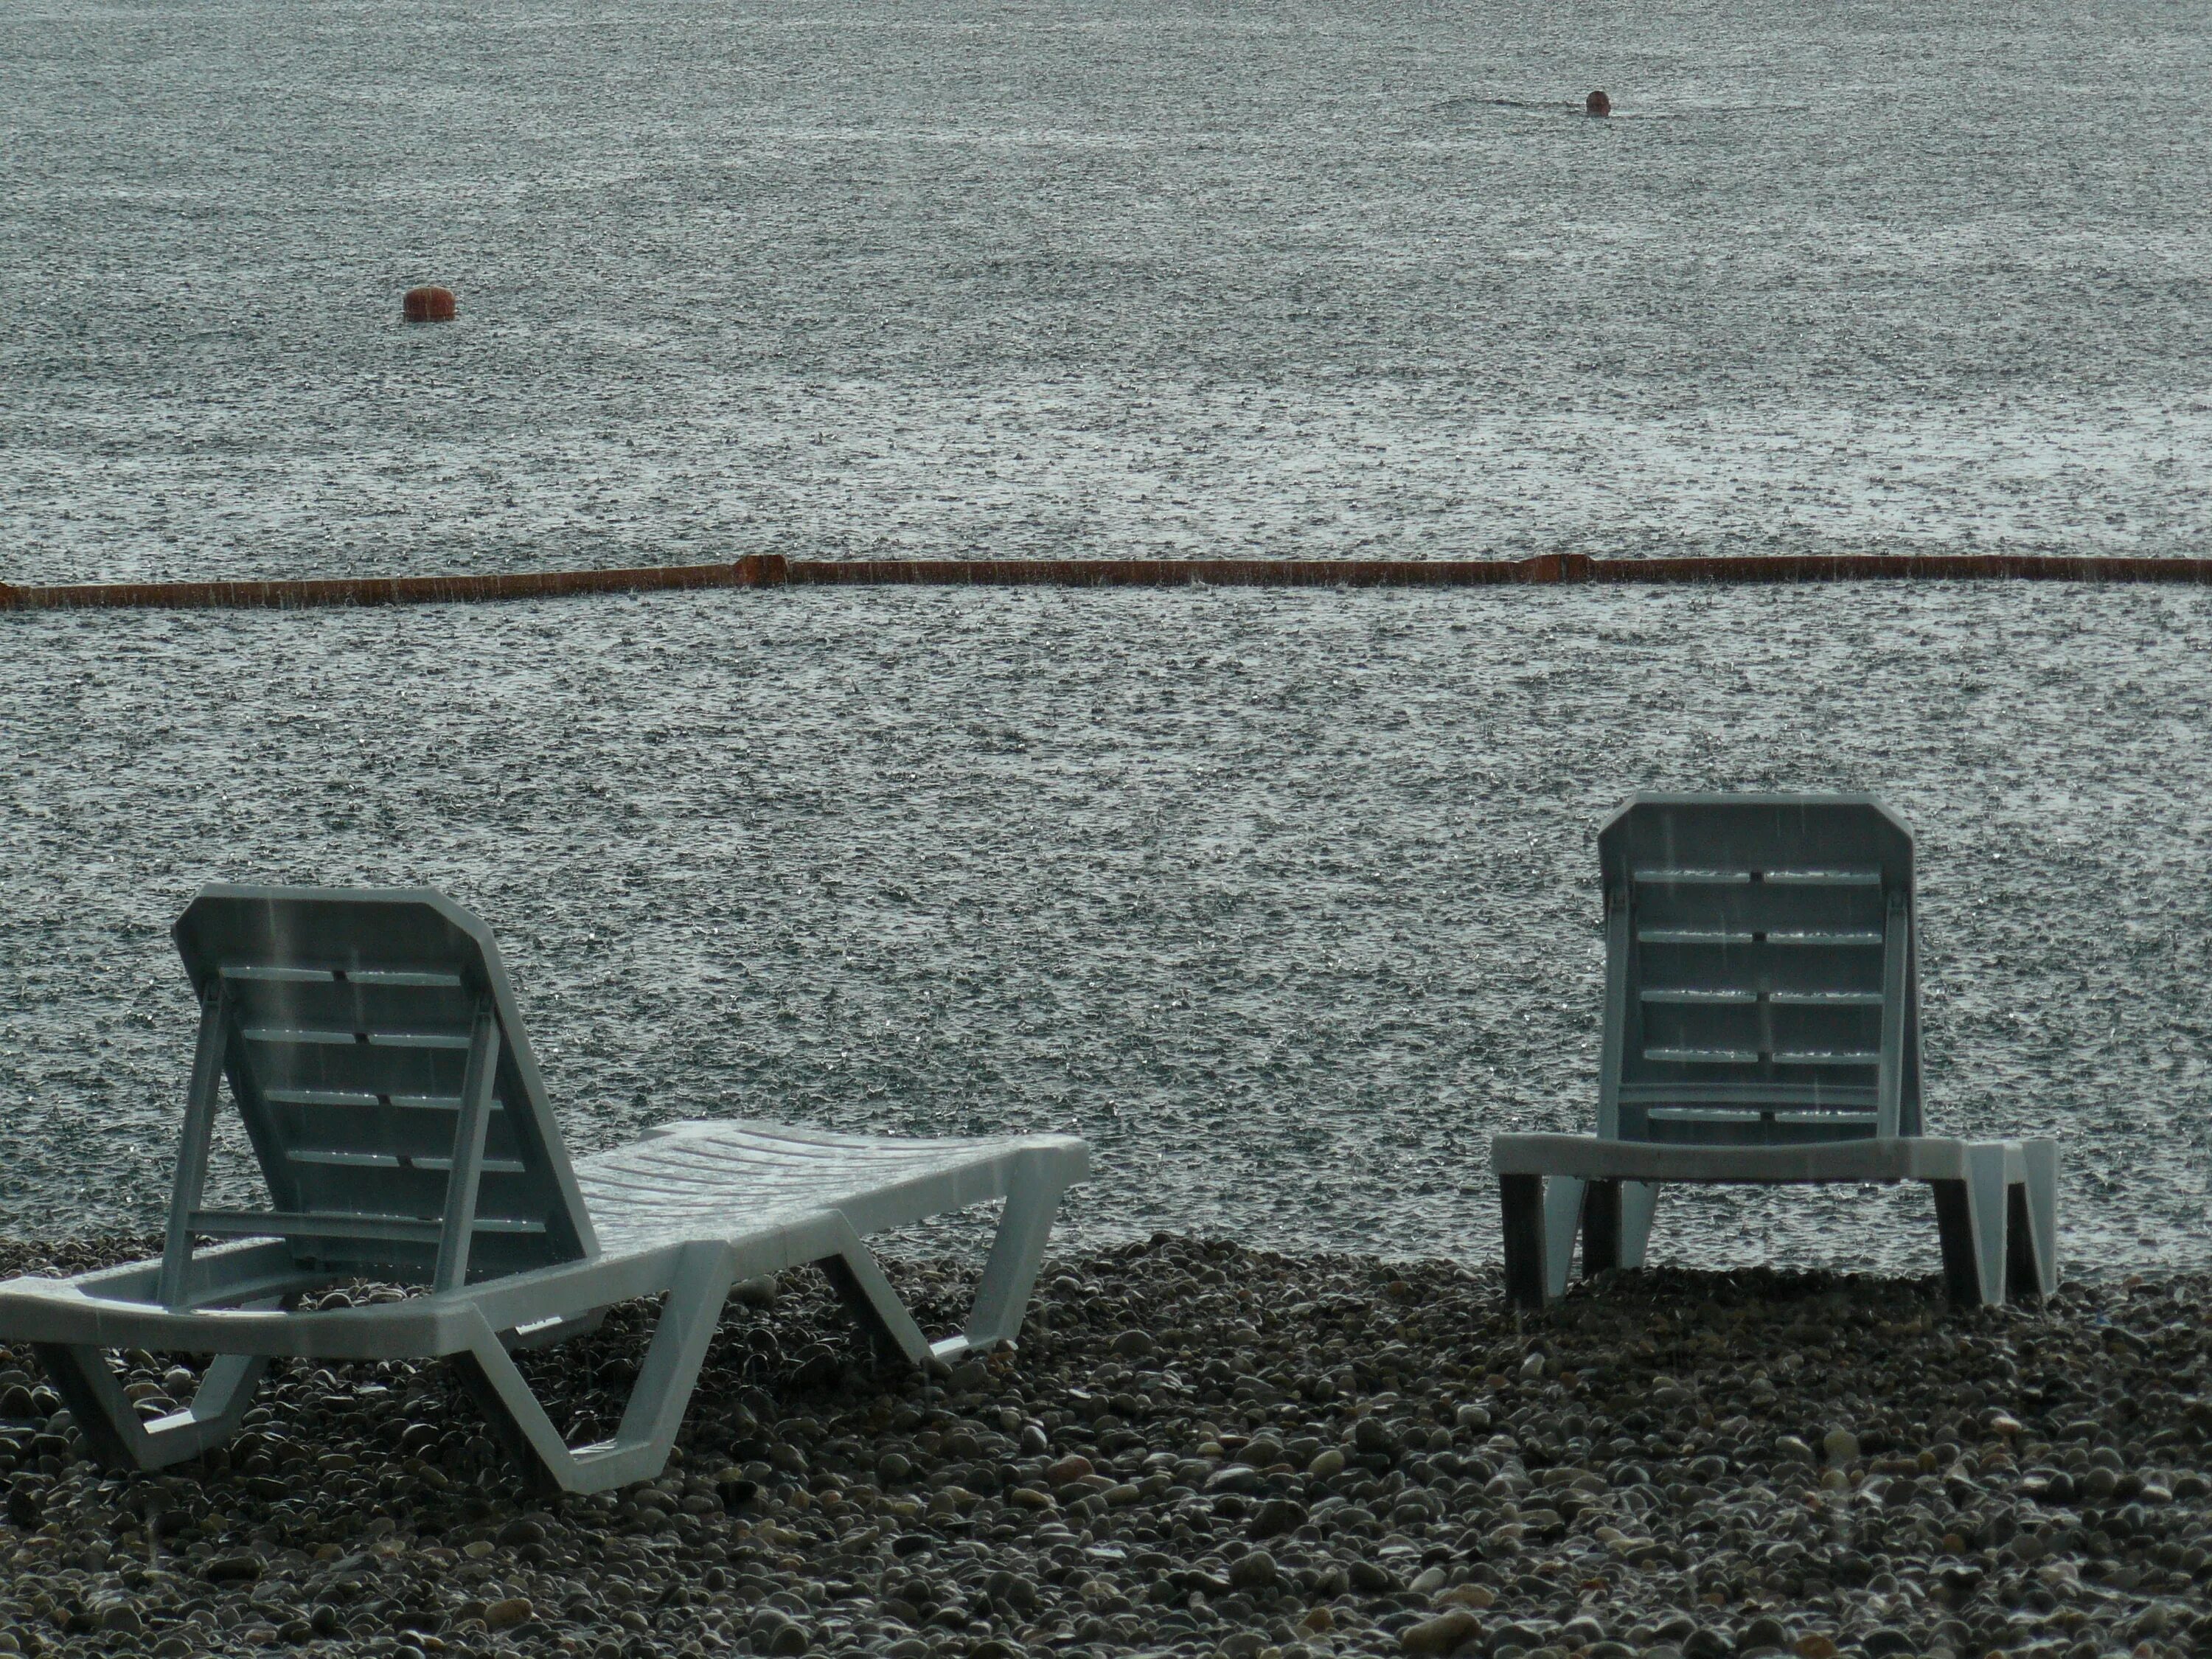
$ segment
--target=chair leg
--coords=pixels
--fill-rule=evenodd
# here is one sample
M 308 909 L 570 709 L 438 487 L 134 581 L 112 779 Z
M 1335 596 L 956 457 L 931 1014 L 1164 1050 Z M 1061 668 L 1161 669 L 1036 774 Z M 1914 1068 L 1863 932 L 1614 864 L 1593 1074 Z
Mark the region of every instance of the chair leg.
M 2006 1298 L 2006 1224 L 2008 1215 L 2007 1149 L 2002 1144 L 1972 1144 L 1967 1150 L 1974 1240 L 1978 1254 L 1983 1301 L 1989 1305 L 2002 1305 Z
M 1966 1169 L 1964 1179 L 1933 1181 L 1947 1295 L 1960 1306 L 2001 1305 L 2005 1299 L 2007 1193 L 2004 1146 L 2001 1144 L 1972 1144 L 1966 1148 Z
M 847 1305 L 869 1333 L 878 1352 L 896 1352 L 921 1365 L 933 1358 L 949 1363 L 1012 1342 L 1018 1333 L 1065 1188 L 1039 1182 L 1018 1182 L 1007 1195 L 965 1328 L 959 1334 L 932 1343 L 918 1326 L 856 1231 L 840 1219 L 838 1251 L 819 1261 Z
M 2061 1280 L 2057 1251 L 2057 1143 L 2051 1139 L 2034 1139 L 2021 1144 L 2027 1176 L 2026 1196 L 2030 1219 L 2039 1294 L 2047 1296 L 2056 1291 Z
M 2022 1143 L 2026 1180 L 2010 1184 L 2007 1188 L 2005 1268 L 2007 1295 L 2011 1297 L 2048 1296 L 2057 1289 L 2055 1224 L 2056 1144 L 2047 1139 Z
M 1978 1305 L 1982 1300 L 1978 1250 L 1974 1235 L 1969 1182 L 1963 1180 L 1935 1180 L 1929 1182 L 1936 1205 L 1946 1295 L 1953 1303 L 1964 1306 Z
M 1621 1264 L 1622 1182 L 1595 1179 L 1589 1183 L 1583 1206 L 1583 1273 L 1585 1279 L 1618 1268 Z
M 735 1253 L 726 1246 L 702 1243 L 686 1247 L 678 1259 L 658 1325 L 616 1435 L 611 1440 L 571 1449 L 537 1400 L 495 1332 L 483 1322 L 469 1347 L 453 1355 L 450 1361 L 527 1481 L 541 1489 L 594 1493 L 655 1476 L 665 1467 L 735 1275 Z
M 986 1350 L 1016 1340 L 1065 1188 L 1048 1182 L 1027 1181 L 1017 1182 L 1005 1200 L 999 1225 L 963 1336 L 969 1350 Z
M 1621 1183 L 1620 1215 L 1620 1265 L 1626 1269 L 1644 1267 L 1659 1191 L 1659 1182 L 1625 1182 Z
M 1498 1176 L 1502 1213 L 1504 1267 L 1506 1295 L 1510 1304 L 1525 1309 L 1542 1309 L 1547 1300 L 1544 1177 L 1526 1174 L 1502 1174 Z
M 271 1361 L 262 1356 L 218 1355 L 210 1362 L 191 1401 L 181 1411 L 142 1424 L 100 1348 L 35 1344 L 35 1352 L 81 1428 L 96 1462 L 112 1471 L 150 1470 L 173 1465 L 227 1442 L 235 1434 Z
M 855 1235 L 844 1252 L 821 1259 L 817 1264 L 828 1276 L 844 1304 L 867 1333 L 878 1356 L 901 1356 L 914 1364 L 925 1364 L 932 1356 L 931 1343 L 900 1300 L 880 1267 Z
M 1574 1246 L 1582 1220 L 1588 1182 L 1577 1178 L 1554 1176 L 1547 1178 L 1544 1202 L 1546 1285 L 1547 1297 L 1555 1297 L 1565 1294 L 1571 1273 Z

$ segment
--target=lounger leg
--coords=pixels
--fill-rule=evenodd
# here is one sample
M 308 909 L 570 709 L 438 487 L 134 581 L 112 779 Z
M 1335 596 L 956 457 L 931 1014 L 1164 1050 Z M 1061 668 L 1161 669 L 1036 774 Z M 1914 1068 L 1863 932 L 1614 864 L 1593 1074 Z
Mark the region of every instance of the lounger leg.
M 2027 1176 L 2025 1194 L 2039 1294 L 2047 1296 L 2056 1291 L 2061 1280 L 2057 1249 L 2057 1146 L 2055 1139 L 2036 1139 L 2021 1143 Z
M 1967 1148 L 1969 1180 L 1972 1190 L 1972 1228 L 1984 1304 L 2001 1306 L 2006 1299 L 2006 1226 L 2008 1207 L 2005 1146 L 2001 1144 L 1973 1144 Z
M 1965 1179 L 1930 1181 L 1936 1207 L 1947 1296 L 1960 1306 L 2001 1304 L 2004 1295 L 2006 1195 L 2002 1146 L 1970 1145 L 1966 1149 L 1966 1170 Z
M 932 1344 L 912 1317 L 855 1231 L 844 1226 L 839 1252 L 819 1261 L 844 1301 L 869 1331 L 879 1352 L 894 1351 L 919 1365 L 934 1358 L 949 1362 L 1012 1341 L 1018 1333 L 1064 1188 L 1060 1185 L 1017 1182 L 1005 1200 L 999 1225 L 964 1330 L 959 1334 Z
M 1621 1183 L 1620 1265 L 1626 1268 L 1641 1268 L 1644 1264 L 1659 1190 L 1659 1182 L 1625 1182 Z
M 579 1492 L 600 1492 L 654 1476 L 664 1468 L 734 1278 L 735 1253 L 725 1246 L 702 1243 L 687 1247 L 679 1256 L 654 1335 L 616 1436 L 611 1440 L 571 1449 L 547 1415 L 494 1331 L 483 1324 L 469 1347 L 451 1357 L 465 1384 L 526 1476 L 538 1486 Z
M 1565 1294 L 1571 1273 L 1574 1246 L 1582 1219 L 1588 1182 L 1577 1178 L 1554 1176 L 1547 1178 L 1544 1203 L 1546 1291 L 1549 1298 Z
M 1621 1229 L 1623 1200 L 1621 1183 L 1616 1181 L 1599 1180 L 1589 1182 L 1583 1206 L 1583 1274 L 1587 1279 L 1620 1267 Z
M 1502 1174 L 1498 1176 L 1502 1212 L 1504 1265 L 1506 1294 L 1510 1303 L 1523 1309 L 1541 1309 L 1546 1304 L 1546 1224 L 1543 1176 L 1529 1174 Z
M 963 1334 L 968 1348 L 981 1351 L 1014 1342 L 1018 1334 L 1064 1190 L 1060 1186 L 1030 1181 L 1017 1182 L 1008 1194 Z
M 1935 1180 L 1929 1182 L 1936 1206 L 1946 1296 L 1959 1305 L 1978 1305 L 1981 1300 L 1978 1251 L 1973 1238 L 1968 1182 L 1962 1180 Z
M 100 1348 L 36 1344 L 35 1352 L 81 1428 L 95 1460 L 110 1470 L 149 1470 L 176 1464 L 228 1441 L 235 1433 L 270 1362 L 266 1357 L 222 1355 L 212 1359 L 192 1400 L 182 1411 L 142 1424 Z
M 824 1258 L 817 1264 L 827 1274 L 845 1305 L 866 1330 L 878 1355 L 900 1355 L 916 1365 L 926 1364 L 931 1357 L 931 1344 L 901 1301 L 878 1264 L 855 1236 L 846 1253 Z

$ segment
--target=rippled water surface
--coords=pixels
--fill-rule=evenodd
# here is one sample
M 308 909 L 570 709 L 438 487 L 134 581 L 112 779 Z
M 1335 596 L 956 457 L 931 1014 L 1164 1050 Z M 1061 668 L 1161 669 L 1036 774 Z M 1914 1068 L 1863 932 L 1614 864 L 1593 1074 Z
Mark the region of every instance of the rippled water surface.
M 365 612 L 0 617 L 0 843 L 9 850 L 0 951 L 0 1227 L 29 1233 L 150 1222 L 163 1191 L 194 1017 L 166 927 L 205 879 L 435 884 L 495 925 L 572 1144 L 592 1151 L 665 1118 L 739 1112 L 880 1131 L 1075 1127 L 1095 1142 L 1100 1175 L 1073 1206 L 1071 1240 L 1196 1229 L 1268 1243 L 1491 1257 L 1498 1237 L 1484 1137 L 1502 1127 L 1584 1127 L 1592 1109 L 1601 954 L 1593 828 L 1635 787 L 1875 787 L 1919 826 L 1932 1127 L 2064 1136 L 2066 1252 L 2075 1271 L 2212 1260 L 2212 749 L 2211 596 L 2194 591 L 1916 585 L 1784 590 L 1564 589 L 1413 593 L 801 590 Z M 1670 1197 L 1655 1249 L 1678 1261 L 1790 1259 L 1932 1270 L 1933 1212 L 1919 1189 Z
M 2172 3 L 1502 4 L 351 3 L 21 2 L 0 10 L 0 580 L 484 569 L 790 555 L 1509 555 L 1549 550 L 2212 552 L 2212 12 Z M 0 1229 L 24 1234 L 148 1222 L 158 1212 L 191 1022 L 166 926 L 207 878 L 434 883 L 480 909 L 506 943 L 562 1114 L 580 1150 L 673 1116 L 738 1111 L 880 1130 L 1077 1127 L 1100 1154 L 1070 1238 L 1193 1228 L 1270 1242 L 1488 1256 L 1497 1246 L 1485 1134 L 1588 1121 L 1598 996 L 1594 824 L 1635 787 L 1875 787 L 1922 826 L 1935 1124 L 2065 1135 L 2069 1255 L 2081 1267 L 2208 1259 L 2212 791 L 2204 594 L 1928 586 L 1788 592 L 986 593 L 799 591 L 379 614 L 0 616 Z M 1920 1193 L 1715 1194 L 1671 1200 L 1660 1248 L 1677 1259 L 1933 1264 L 1927 1200 Z M 404 329 L 397 295 L 423 279 L 459 290 L 459 324 Z
M 841 0 L 472 1 L 14 0 L 0 11 L 0 576 L 18 580 L 506 568 L 843 554 L 1470 556 L 1551 550 L 2016 550 L 2161 555 L 2212 551 L 2212 9 L 2189 3 L 1627 0 L 1610 4 Z M 428 279 L 459 291 L 458 325 L 399 326 L 398 293 Z M 1612 93 L 1610 122 L 1577 112 L 1590 86 Z

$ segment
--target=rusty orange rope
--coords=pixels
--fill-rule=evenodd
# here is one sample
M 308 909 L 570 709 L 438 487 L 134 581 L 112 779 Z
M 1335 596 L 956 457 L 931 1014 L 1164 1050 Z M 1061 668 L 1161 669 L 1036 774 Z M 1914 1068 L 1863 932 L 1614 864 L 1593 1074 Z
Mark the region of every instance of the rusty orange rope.
M 1630 560 L 1555 553 L 1516 560 L 1319 560 L 1244 558 L 1176 560 L 794 560 L 764 554 L 714 564 L 462 575 L 0 586 L 0 611 L 106 608 L 293 608 L 460 602 L 682 589 L 864 585 L 1025 586 L 1448 587 L 1537 584 L 1764 584 L 1912 580 L 2212 584 L 2212 559 L 2001 555 L 1701 556 Z

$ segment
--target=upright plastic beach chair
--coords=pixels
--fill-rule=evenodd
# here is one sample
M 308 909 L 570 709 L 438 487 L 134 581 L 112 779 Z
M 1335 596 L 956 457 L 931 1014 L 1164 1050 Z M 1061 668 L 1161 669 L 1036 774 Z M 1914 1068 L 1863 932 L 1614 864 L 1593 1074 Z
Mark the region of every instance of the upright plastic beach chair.
M 1599 833 L 1607 939 L 1596 1135 L 1504 1134 L 1492 1139 L 1492 1164 L 1501 1183 L 1508 1294 L 1532 1308 L 1565 1290 L 1578 1230 L 1586 1273 L 1642 1265 L 1659 1188 L 1665 1183 L 1929 1182 L 1934 1190 L 1947 1291 L 1958 1302 L 1979 1304 L 2056 1288 L 2056 1147 L 2051 1139 L 1974 1143 L 1923 1133 L 1912 832 L 1873 796 L 1641 794 L 1618 809 Z
M 809 1261 L 821 1265 L 881 1346 L 920 1364 L 990 1349 L 1015 1338 L 1063 1190 L 1089 1173 L 1085 1144 L 1069 1137 L 880 1140 L 729 1120 L 681 1123 L 571 1167 L 489 929 L 435 891 L 210 886 L 194 899 L 173 930 L 202 1010 L 163 1256 L 60 1280 L 19 1278 L 0 1284 L 0 1338 L 33 1343 L 98 1457 L 112 1467 L 152 1468 L 191 1456 L 234 1433 L 272 1357 L 343 1360 L 443 1357 L 453 1361 L 513 1455 L 540 1484 L 588 1492 L 653 1476 L 664 1465 L 732 1282 Z M 665 1293 L 666 1301 L 617 1433 L 604 1444 L 568 1447 L 508 1355 L 582 1332 L 613 1303 Z M 933 1344 L 923 1334 L 862 1243 L 863 1236 L 994 1199 L 1005 1203 L 966 1328 Z M 143 1423 L 101 1351 L 125 1346 L 216 1355 L 189 1407 Z M 226 1082 L 274 1203 L 266 1212 L 204 1208 L 210 1146 Z M 385 1304 L 301 1311 L 304 1296 L 363 1276 L 422 1286 L 421 1294 Z

